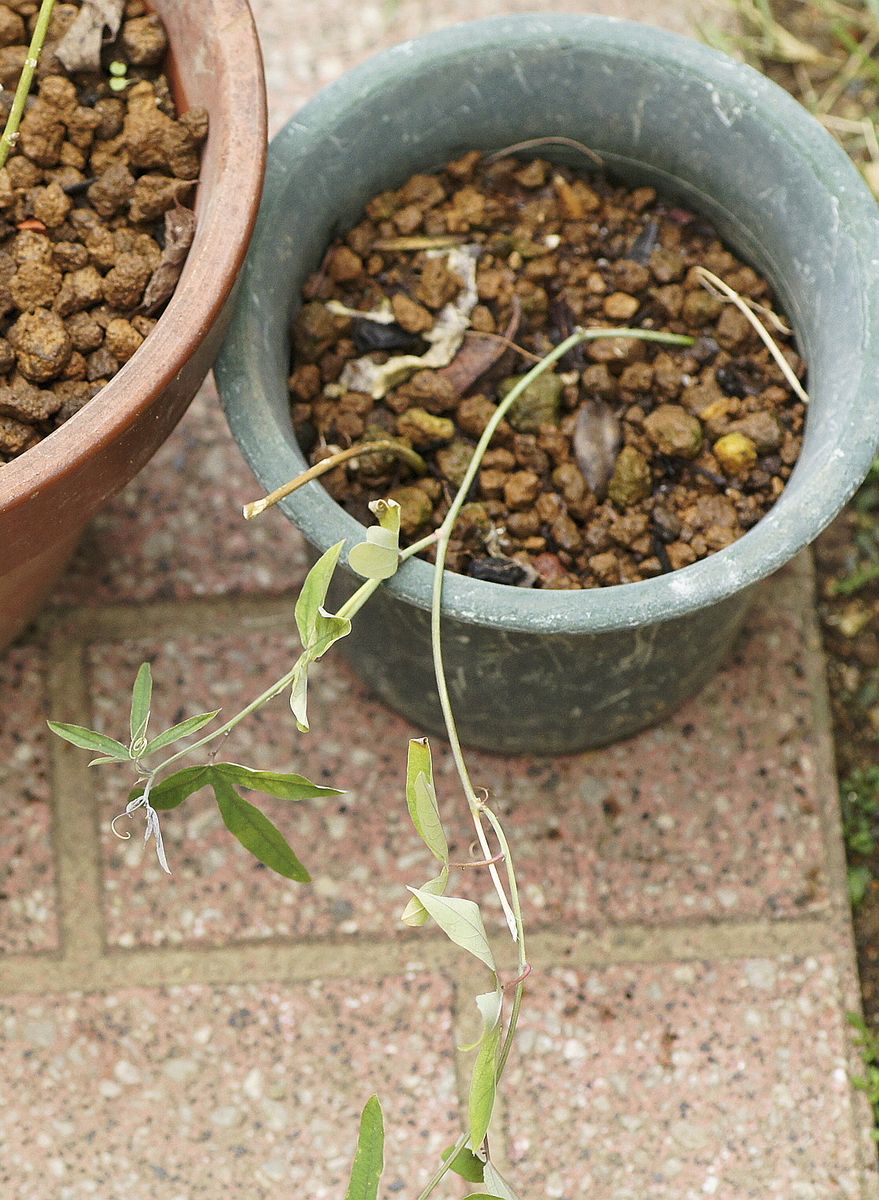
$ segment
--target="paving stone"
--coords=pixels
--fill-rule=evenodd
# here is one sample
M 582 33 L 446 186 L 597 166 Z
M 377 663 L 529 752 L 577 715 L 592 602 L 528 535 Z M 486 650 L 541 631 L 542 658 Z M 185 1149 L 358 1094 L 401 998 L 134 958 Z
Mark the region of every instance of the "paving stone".
M 691 32 L 696 22 L 722 24 L 729 22 L 728 12 L 719 0 L 680 0 L 660 7 L 649 0 L 592 0 L 588 3 L 538 3 L 533 0 L 395 0 L 372 0 L 352 6 L 339 1 L 304 0 L 297 4 L 294 19 L 286 0 L 260 0 L 252 5 L 261 36 L 269 95 L 270 133 L 274 133 L 319 89 L 365 58 L 394 44 L 452 24 L 501 14 L 560 11 L 593 13 L 644 21 L 682 33 Z
M 206 383 L 176 430 L 141 473 L 95 517 L 71 566 L 52 598 L 58 604 L 81 605 L 187 599 L 196 596 L 280 593 L 299 582 L 306 570 L 302 539 L 280 512 L 270 511 L 251 523 L 243 521 L 241 506 L 262 493 L 229 434 L 212 381 Z
M 51 950 L 57 947 L 59 932 L 57 918 L 48 761 L 43 659 L 39 650 L 24 646 L 0 653 L 0 813 L 4 832 L 0 838 L 0 952 Z
M 361 982 L 127 990 L 106 995 L 24 996 L 0 999 L 0 1026 L 5 1044 L 0 1096 L 0 1183 L 3 1195 L 18 1200 L 73 1200 L 100 1195 L 101 1200 L 215 1200 L 219 1196 L 264 1200 L 297 1195 L 313 1200 L 339 1200 L 356 1144 L 360 1108 L 377 1089 L 386 1115 L 386 1195 L 413 1194 L 426 1181 L 457 1129 L 450 986 L 425 977 L 405 976 L 374 984 Z
M 516 1099 L 509 1115 L 513 1177 L 522 1194 L 554 1200 L 577 1200 L 591 1195 L 622 1200 L 700 1200 L 712 1196 L 741 1200 L 854 1200 L 862 1195 L 847 1067 L 847 1033 L 839 1010 L 839 980 L 831 961 L 749 961 L 611 967 L 583 974 L 559 969 L 529 985 L 518 1048 L 505 1088 Z
M 696 918 L 792 917 L 823 912 L 827 906 L 811 701 L 802 666 L 808 600 L 796 568 L 767 586 L 734 660 L 698 699 L 662 728 L 607 750 L 558 759 L 507 759 L 476 752 L 470 758 L 474 782 L 486 787 L 509 828 L 531 927 L 550 924 L 572 930 L 609 920 L 663 923 Z M 117 945 L 212 942 L 277 935 L 309 936 L 400 931 L 397 920 L 407 885 L 423 882 L 432 864 L 408 823 L 402 794 L 407 739 L 420 733 L 375 701 L 332 653 L 313 672 L 310 691 L 311 735 L 297 735 L 283 697 L 235 731 L 223 751 L 224 757 L 265 768 L 295 770 L 316 781 L 348 789 L 340 799 L 292 806 L 280 801 L 259 801 L 316 876 L 312 887 L 288 883 L 259 868 L 227 833 L 207 792 L 164 816 L 162 825 L 174 876 L 168 882 L 138 837 L 124 844 L 111 836 L 106 822 L 123 807 L 126 784 L 114 767 L 101 777 L 98 802 L 104 814 L 108 936 Z M 91 683 L 98 725 L 109 733 L 141 659 L 154 656 L 156 729 L 200 709 L 221 707 L 229 716 L 280 674 L 296 653 L 294 638 L 241 628 L 234 634 L 95 646 L 91 655 Z M 440 802 L 458 842 L 452 858 L 465 859 L 470 837 L 446 745 L 434 739 Z M 485 895 L 485 876 L 471 870 L 458 882 L 461 894 Z

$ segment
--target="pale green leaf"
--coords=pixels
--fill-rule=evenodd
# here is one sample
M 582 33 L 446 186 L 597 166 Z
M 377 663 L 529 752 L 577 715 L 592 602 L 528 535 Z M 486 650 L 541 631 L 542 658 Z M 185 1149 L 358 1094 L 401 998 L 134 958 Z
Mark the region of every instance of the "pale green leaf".
M 150 664 L 144 661 L 138 670 L 132 692 L 130 716 L 130 729 L 132 744 L 145 737 L 150 714 L 152 690 L 152 680 Z
M 364 1107 L 361 1117 L 358 1141 L 345 1200 L 377 1200 L 379 1187 L 384 1165 L 384 1127 L 382 1110 L 377 1096 L 373 1095 Z
M 408 888 L 420 901 L 434 920 L 453 942 L 479 959 L 492 970 L 497 970 L 478 905 L 466 899 L 434 895 L 423 889 Z
M 53 733 L 75 746 L 85 749 L 96 751 L 117 761 L 129 761 L 131 756 L 128 748 L 114 739 L 95 731 L 78 725 L 58 722 L 48 721 L 48 726 Z
M 518 1196 L 504 1179 L 492 1162 L 486 1162 L 484 1173 L 484 1185 L 488 1196 L 502 1200 L 518 1200 Z
M 378 520 L 381 528 L 392 533 L 397 543 L 398 542 L 401 526 L 402 509 L 400 504 L 392 499 L 380 499 L 369 502 L 368 507 Z
M 468 1182 L 482 1183 L 485 1163 L 468 1148 L 464 1147 L 454 1154 L 455 1146 L 449 1146 L 441 1155 L 443 1161 L 448 1161 L 451 1157 L 450 1169 Z
M 300 591 L 295 607 L 295 618 L 303 650 L 316 640 L 315 627 L 321 609 L 325 603 L 330 583 L 345 542 L 340 541 L 328 549 L 311 568 Z
M 441 823 L 433 780 L 431 752 L 427 738 L 410 739 L 408 749 L 406 783 L 406 800 L 411 819 L 417 831 L 436 858 L 444 865 L 448 862 L 449 854 L 447 841 Z
M 308 661 L 304 653 L 298 661 L 294 669 L 294 675 L 291 688 L 290 701 L 290 706 L 296 721 L 298 730 L 304 733 L 310 730 L 307 713 L 307 679 Z
M 397 548 L 393 545 L 379 543 L 375 535 L 388 532 L 372 526 L 367 532 L 367 540 L 356 545 L 349 552 L 348 561 L 350 568 L 359 575 L 367 579 L 384 580 L 393 576 L 396 572 L 399 562 L 399 553 Z
M 448 844 L 439 813 L 438 804 L 433 783 L 425 774 L 418 776 L 415 786 L 415 826 L 431 853 L 443 864 L 448 863 L 449 857 Z
M 300 882 L 309 882 L 311 877 L 275 825 L 258 809 L 240 796 L 221 772 L 212 771 L 210 779 L 221 816 L 228 829 L 257 859 L 282 876 Z
M 295 665 L 290 697 L 290 705 L 297 722 L 300 732 L 308 732 L 307 701 L 308 669 L 312 662 L 320 658 L 336 641 L 350 633 L 351 623 L 349 619 L 329 615 L 319 611 L 311 624 L 311 635 L 314 639 L 303 651 Z
M 458 1047 L 463 1052 L 469 1052 L 479 1048 L 487 1035 L 493 1031 L 500 1021 L 503 1002 L 503 993 L 499 986 L 495 991 L 476 996 L 475 1000 L 480 1013 L 482 1027 L 479 1038 L 475 1042 Z
M 411 927 L 420 927 L 426 924 L 429 919 L 429 914 L 419 899 L 413 895 L 401 916 L 402 922 Z M 444 867 L 440 875 L 424 884 L 422 889 L 436 895 L 442 895 L 445 891 L 448 881 L 448 868 Z
M 144 757 L 149 755 L 199 731 L 219 714 L 220 709 L 187 718 L 159 734 L 147 744 L 143 752 Z
M 471 1079 L 469 1098 L 470 1144 L 475 1151 L 482 1146 L 490 1125 L 496 1095 L 497 1067 L 501 1033 L 500 1026 L 496 1026 L 483 1040 L 476 1058 Z
M 233 784 L 280 799 L 291 801 L 300 801 L 335 796 L 343 794 L 340 790 L 315 784 L 298 774 L 256 770 L 236 764 L 223 762 L 214 765 L 213 770 L 222 774 Z
M 152 807 L 159 811 L 167 811 L 175 808 L 191 795 L 211 781 L 211 767 L 207 765 L 185 768 L 167 777 L 152 788 L 149 799 Z M 144 786 L 140 784 L 130 792 L 129 801 L 136 799 L 143 794 Z

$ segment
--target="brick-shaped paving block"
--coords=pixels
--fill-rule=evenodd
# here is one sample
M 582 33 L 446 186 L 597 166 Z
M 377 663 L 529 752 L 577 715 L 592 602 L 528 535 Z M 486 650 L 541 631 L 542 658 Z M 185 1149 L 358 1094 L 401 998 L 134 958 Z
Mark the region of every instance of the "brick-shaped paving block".
M 557 759 L 507 759 L 476 752 L 470 758 L 474 781 L 487 789 L 509 827 L 530 925 L 553 924 L 573 929 L 609 921 L 673 922 L 685 919 L 792 917 L 825 911 L 827 899 L 819 805 L 819 784 L 810 684 L 803 678 L 808 599 L 798 567 L 766 586 L 734 659 L 706 690 L 663 728 L 603 751 Z M 297 735 L 284 697 L 234 732 L 221 753 L 236 762 L 299 771 L 315 781 L 346 788 L 343 798 L 297 805 L 267 800 L 263 806 L 317 876 L 311 888 L 285 882 L 258 867 L 228 835 L 207 792 L 164 816 L 164 834 L 173 873 L 169 882 L 136 838 L 123 844 L 109 834 L 109 819 L 123 807 L 126 783 L 114 767 L 96 782 L 105 832 L 104 844 L 109 941 L 124 946 L 271 936 L 395 931 L 406 884 L 420 884 L 432 865 L 409 823 L 402 795 L 407 739 L 420 733 L 376 702 L 333 653 L 313 670 L 310 694 L 311 735 Z M 111 733 L 140 660 L 154 658 L 156 729 L 192 711 L 221 706 L 228 716 L 274 679 L 297 652 L 294 637 L 244 628 L 235 634 L 95 645 L 91 651 L 91 685 L 98 725 Z M 453 857 L 465 859 L 471 834 L 447 746 L 434 739 L 438 790 L 449 828 L 458 835 Z M 484 879 L 469 871 L 459 888 L 484 895 Z
M 0 1192 L 11 1200 L 99 1197 L 103 1200 L 217 1200 L 222 1197 L 262 1200 L 299 1196 L 312 1200 L 337 1200 L 342 1195 L 356 1142 L 360 1109 L 373 1091 L 380 1093 L 387 1125 L 385 1195 L 413 1195 L 426 1181 L 458 1129 L 450 987 L 440 980 L 409 976 L 373 983 L 361 982 L 126 990 L 105 995 L 22 996 L 0 999 L 0 1027 L 4 1040 L 4 1067 L 0 1090 Z
M 861 1198 L 862 1170 L 854 1120 L 863 1127 L 863 1113 L 855 1113 L 847 1072 L 849 1035 L 841 1013 L 839 977 L 831 961 L 808 959 L 801 962 L 756 959 L 732 962 L 617 966 L 582 973 L 560 969 L 535 980 L 526 999 L 517 1053 L 505 1085 L 510 1101 L 510 1144 L 516 1182 L 522 1196 L 577 1200 L 590 1196 L 619 1200 L 820 1200 Z
M 3 832 L 0 838 L 0 952 L 49 950 L 58 947 L 58 933 L 47 742 L 44 662 L 42 653 L 33 647 L 19 647 L 0 654 L 0 810 Z
M 279 511 L 269 511 L 256 521 L 244 522 L 241 506 L 262 493 L 229 434 L 212 382 L 207 382 L 174 433 L 140 474 L 95 517 L 71 566 L 53 595 L 53 602 L 67 604 L 123 603 L 210 596 L 279 593 L 300 582 L 306 569 L 302 539 Z

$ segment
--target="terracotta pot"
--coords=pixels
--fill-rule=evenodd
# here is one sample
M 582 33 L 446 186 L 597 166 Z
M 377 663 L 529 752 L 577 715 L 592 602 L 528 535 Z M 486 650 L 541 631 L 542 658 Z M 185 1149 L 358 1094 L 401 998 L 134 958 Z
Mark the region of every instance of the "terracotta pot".
M 139 351 L 94 399 L 43 442 L 0 469 L 0 648 L 30 621 L 67 564 L 90 517 L 143 467 L 175 426 L 210 369 L 226 327 L 230 309 L 226 305 L 244 259 L 259 204 L 265 165 L 266 111 L 261 52 L 247 0 L 154 0 L 152 6 L 165 22 L 171 45 L 170 76 L 180 108 L 203 106 L 210 112 L 210 130 L 203 156 L 195 206 L 198 219 L 196 235 L 181 280 L 161 320 Z

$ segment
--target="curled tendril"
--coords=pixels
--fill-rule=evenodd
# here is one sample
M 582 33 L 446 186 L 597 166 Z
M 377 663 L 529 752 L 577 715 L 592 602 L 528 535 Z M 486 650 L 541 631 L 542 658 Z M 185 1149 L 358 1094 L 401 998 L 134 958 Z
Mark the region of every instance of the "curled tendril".
M 131 817 L 140 808 L 146 808 L 146 822 L 144 844 L 146 844 L 151 836 L 155 839 L 157 858 L 162 869 L 167 873 L 171 873 L 166 857 L 160 825 L 157 812 L 149 802 L 149 796 L 152 788 L 153 780 L 151 776 L 145 781 L 143 793 L 128 803 L 123 813 L 118 814 L 111 822 L 111 829 L 115 836 L 121 840 L 129 840 L 131 835 L 128 831 L 121 833 L 116 829 L 116 822 L 123 817 Z

